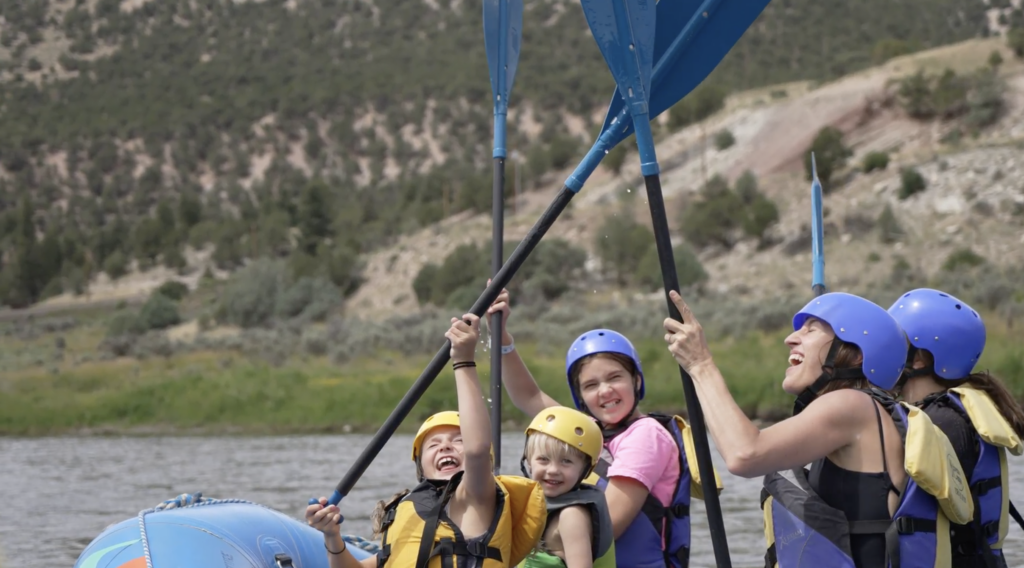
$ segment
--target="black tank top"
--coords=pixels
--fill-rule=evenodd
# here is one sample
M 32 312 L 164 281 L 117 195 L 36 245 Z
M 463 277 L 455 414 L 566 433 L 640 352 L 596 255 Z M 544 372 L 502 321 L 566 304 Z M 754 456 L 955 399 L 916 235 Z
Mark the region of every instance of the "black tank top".
M 811 464 L 808 481 L 812 489 L 830 506 L 844 512 L 849 521 L 891 520 L 888 504 L 888 495 L 890 491 L 900 495 L 888 472 L 883 429 L 878 405 L 873 400 L 881 442 L 882 451 L 883 471 L 876 473 L 855 472 L 837 466 L 826 457 Z M 873 568 L 885 565 L 886 551 L 885 534 L 855 534 L 850 536 L 852 557 L 857 568 Z

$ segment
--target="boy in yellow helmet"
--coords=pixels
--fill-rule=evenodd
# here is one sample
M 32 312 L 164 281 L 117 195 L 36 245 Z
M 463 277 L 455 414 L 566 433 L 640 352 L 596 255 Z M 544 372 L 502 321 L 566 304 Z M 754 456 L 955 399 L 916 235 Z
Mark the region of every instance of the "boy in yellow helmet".
M 548 515 L 544 535 L 537 548 L 523 563 L 523 568 L 615 568 L 615 559 L 611 519 L 603 491 L 583 482 L 593 471 L 599 459 L 603 444 L 602 432 L 592 418 L 574 409 L 556 406 L 544 409 L 536 415 L 526 431 L 527 439 L 522 464 L 523 473 L 542 485 L 546 500 Z
M 330 568 L 441 568 L 505 568 L 517 565 L 533 547 L 543 532 L 545 513 L 543 492 L 535 481 L 519 478 L 495 477 L 492 473 L 492 446 L 489 414 L 480 388 L 474 360 L 479 334 L 479 317 L 467 313 L 461 319 L 453 318 L 446 336 L 450 341 L 459 412 L 445 411 L 429 417 L 420 428 L 413 442 L 412 456 L 420 483 L 413 490 L 400 493 L 388 504 L 380 503 L 374 515 L 376 532 L 382 535 L 381 552 L 360 562 L 350 554 L 340 536 L 340 513 L 335 505 L 326 506 L 326 498 L 306 509 L 307 523 L 324 533 Z

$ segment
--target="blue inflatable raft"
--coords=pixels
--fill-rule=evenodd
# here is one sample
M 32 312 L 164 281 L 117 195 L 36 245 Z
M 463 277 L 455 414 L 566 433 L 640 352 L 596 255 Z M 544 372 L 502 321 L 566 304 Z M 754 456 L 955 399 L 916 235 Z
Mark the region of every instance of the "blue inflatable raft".
M 186 494 L 144 511 L 137 516 L 109 526 L 86 547 L 75 564 L 76 568 L 328 568 L 328 561 L 322 534 L 303 522 L 256 503 L 235 499 L 203 499 L 200 494 Z M 357 537 L 344 535 L 349 549 L 358 560 L 371 556 L 376 550 L 376 544 Z

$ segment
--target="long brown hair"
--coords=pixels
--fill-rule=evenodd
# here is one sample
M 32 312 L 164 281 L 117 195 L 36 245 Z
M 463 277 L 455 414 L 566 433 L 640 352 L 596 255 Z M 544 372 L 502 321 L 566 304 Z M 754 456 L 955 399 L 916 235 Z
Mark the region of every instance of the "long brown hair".
M 382 526 L 385 515 L 387 509 L 410 493 L 410 490 L 406 489 L 392 495 L 391 499 L 378 501 L 372 513 L 370 518 L 372 530 L 372 538 L 376 539 L 382 536 L 383 530 Z
M 966 378 L 956 381 L 945 380 L 940 377 L 934 377 L 945 388 L 954 388 L 965 385 L 985 393 L 990 397 L 999 412 L 1019 436 L 1024 438 L 1024 410 L 1003 382 L 986 372 L 972 373 Z M 916 360 L 923 362 L 928 367 L 934 368 L 934 359 L 931 353 L 923 349 L 917 349 Z

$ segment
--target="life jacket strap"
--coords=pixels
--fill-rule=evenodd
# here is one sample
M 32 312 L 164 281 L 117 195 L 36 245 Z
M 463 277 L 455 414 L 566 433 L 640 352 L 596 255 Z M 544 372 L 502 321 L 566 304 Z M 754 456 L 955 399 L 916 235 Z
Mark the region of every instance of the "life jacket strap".
M 859 520 L 859 521 L 849 521 L 849 534 L 854 535 L 886 534 L 892 524 L 892 520 Z
M 907 535 L 922 532 L 928 532 L 933 533 L 937 531 L 935 520 L 924 519 L 908 517 L 901 517 L 892 521 L 889 527 L 885 532 L 886 540 L 886 550 L 890 568 L 901 568 L 900 539 L 900 535 Z
M 1001 487 L 1002 483 L 1001 477 L 997 477 L 999 476 L 980 480 L 971 485 L 971 490 L 973 494 L 980 498 L 992 490 Z
M 472 556 L 481 559 L 489 559 L 501 562 L 502 558 L 501 551 L 497 548 L 489 546 L 484 542 L 477 540 L 470 542 L 446 538 L 442 538 L 431 553 L 429 557 L 442 556 L 442 565 L 444 565 L 446 558 L 450 559 L 454 556 Z

